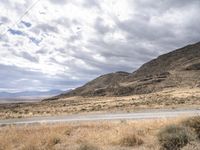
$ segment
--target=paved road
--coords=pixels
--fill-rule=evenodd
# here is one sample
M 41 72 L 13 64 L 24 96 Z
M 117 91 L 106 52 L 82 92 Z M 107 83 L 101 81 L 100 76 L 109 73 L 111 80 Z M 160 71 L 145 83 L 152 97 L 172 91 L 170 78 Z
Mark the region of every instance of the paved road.
M 150 110 L 142 112 L 128 113 L 117 113 L 99 114 L 79 115 L 71 115 L 63 116 L 43 117 L 36 117 L 21 119 L 16 119 L 0 120 L 0 124 L 2 127 L 2 125 L 21 124 L 27 124 L 44 123 L 48 123 L 67 122 L 88 121 L 92 121 L 111 120 L 137 120 L 152 119 L 167 118 L 171 118 L 181 116 L 193 116 L 200 115 L 200 109 L 180 109 L 178 110 Z

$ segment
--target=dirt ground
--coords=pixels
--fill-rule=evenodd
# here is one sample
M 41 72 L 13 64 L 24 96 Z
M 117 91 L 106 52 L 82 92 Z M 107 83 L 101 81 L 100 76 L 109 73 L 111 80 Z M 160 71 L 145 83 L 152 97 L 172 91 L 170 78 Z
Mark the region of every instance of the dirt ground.
M 161 109 L 165 108 L 169 109 L 180 108 L 200 108 L 200 88 L 180 89 L 168 89 L 164 91 L 155 93 L 141 95 L 137 95 L 122 97 L 72 97 L 58 100 L 54 101 L 46 101 L 38 102 L 34 103 L 0 104 L 0 119 L 17 118 L 29 117 L 36 116 L 50 116 L 72 114 L 92 113 L 113 112 L 132 112 L 140 110 L 149 109 Z

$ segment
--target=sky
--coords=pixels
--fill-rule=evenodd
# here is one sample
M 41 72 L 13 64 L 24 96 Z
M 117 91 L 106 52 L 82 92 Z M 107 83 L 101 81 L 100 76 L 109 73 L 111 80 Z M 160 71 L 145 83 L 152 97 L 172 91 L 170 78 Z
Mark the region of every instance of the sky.
M 119 71 L 123 71 L 132 72 L 138 68 L 144 63 L 160 55 L 189 44 L 199 42 L 200 40 L 200 0 L 117 0 L 38 0 L 1 0 L 0 5 L 0 91 L 12 91 L 45 90 L 58 89 L 65 90 L 75 88 L 103 74 Z

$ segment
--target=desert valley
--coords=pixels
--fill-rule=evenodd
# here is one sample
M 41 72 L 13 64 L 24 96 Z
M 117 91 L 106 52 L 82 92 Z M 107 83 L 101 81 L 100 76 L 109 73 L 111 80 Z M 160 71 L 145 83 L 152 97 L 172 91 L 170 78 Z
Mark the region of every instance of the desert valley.
M 183 0 L 123 0 L 39 0 L 1 0 L 0 5 L 0 116 L 0 150 L 200 150 L 200 33 L 199 22 L 200 1 L 196 0 L 187 1 Z
M 13 118 L 13 124 L 15 124 L 14 118 L 27 118 L 45 116 L 60 116 L 76 114 L 83 115 L 90 114 L 125 113 L 143 112 L 148 110 L 152 111 L 167 110 L 198 110 L 200 105 L 200 86 L 199 79 L 200 69 L 199 65 L 200 55 L 200 43 L 196 43 L 171 52 L 163 55 L 143 65 L 136 71 L 132 73 L 122 72 L 110 73 L 99 77 L 79 88 L 56 96 L 44 99 L 39 102 L 4 103 L 0 104 L 0 117 L 5 123 L 1 122 L 2 126 L 6 125 L 6 120 Z M 30 138 L 36 138 L 36 136 L 40 136 L 46 140 L 46 145 L 40 145 L 42 141 L 36 139 L 35 144 L 31 144 L 30 141 L 26 141 L 24 146 L 21 145 L 23 149 L 84 149 L 88 150 L 99 149 L 121 149 L 120 147 L 124 147 L 123 149 L 132 149 L 133 147 L 143 149 L 159 149 L 159 143 L 153 145 L 156 142 L 155 135 L 165 126 L 169 126 L 167 130 L 179 130 L 179 125 L 181 130 L 176 132 L 182 132 L 182 124 L 186 122 L 193 129 L 199 131 L 199 117 L 193 118 L 187 120 L 190 114 L 185 113 L 185 117 L 181 116 L 177 119 L 167 119 L 157 118 L 156 120 L 140 121 L 128 121 L 122 118 L 118 121 L 111 122 L 105 118 L 100 122 L 90 122 L 86 121 L 82 123 L 77 123 L 73 122 L 67 124 L 59 123 L 59 125 L 45 125 L 45 118 L 40 120 L 41 125 L 32 125 L 26 128 L 10 126 L 1 127 L 0 135 L 8 140 L 25 137 L 29 136 L 29 132 L 35 132 Z M 106 142 L 99 132 L 98 128 L 108 136 L 112 135 L 110 143 Z M 185 146 L 191 148 L 198 149 L 198 139 L 193 139 L 195 145 Z M 2 144 L 2 149 L 13 149 L 12 144 Z M 11 131 L 15 133 L 15 137 L 9 138 L 6 134 Z M 75 136 L 76 132 L 84 132 L 75 139 L 70 136 Z M 94 141 L 87 136 L 95 137 L 99 139 Z M 176 147 L 184 147 L 188 142 Z M 87 138 L 82 139 L 79 136 L 86 136 Z M 39 132 L 49 132 L 43 135 Z M 70 144 L 75 142 L 75 148 Z M 67 138 L 73 138 L 71 142 Z M 146 139 L 142 138 L 143 133 Z M 192 125 L 190 120 L 194 120 Z M 128 133 L 131 129 L 133 133 Z M 22 133 L 26 130 L 28 133 Z M 138 128 L 141 124 L 142 128 Z M 122 130 L 118 130 L 121 126 Z M 113 137 L 114 135 L 121 137 Z M 80 142 L 76 143 L 76 139 Z M 166 143 L 163 141 L 164 147 Z M 183 134 L 190 134 L 188 133 L 180 133 Z M 65 139 L 64 143 L 61 142 Z M 118 133 L 112 133 L 116 131 Z M 147 139 L 149 142 L 145 142 Z

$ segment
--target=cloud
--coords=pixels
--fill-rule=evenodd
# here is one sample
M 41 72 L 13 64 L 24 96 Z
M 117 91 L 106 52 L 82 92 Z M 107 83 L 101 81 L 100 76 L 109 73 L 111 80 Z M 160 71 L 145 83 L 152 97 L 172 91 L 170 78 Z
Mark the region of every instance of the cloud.
M 50 2 L 54 3 L 52 4 L 57 4 L 62 5 L 67 3 L 69 1 L 67 0 L 50 0 Z
M 15 0 L 2 0 L 0 3 L 0 33 L 4 33 L 10 26 L 10 29 L 6 35 L 0 37 L 0 66 L 2 79 L 0 89 L 22 90 L 31 88 L 42 89 L 51 89 L 55 87 L 61 89 L 74 88 L 102 74 L 117 71 L 125 71 L 132 72 L 144 63 L 162 54 L 185 45 L 200 41 L 200 30 L 199 26 L 200 22 L 200 0 L 194 0 L 189 1 L 185 0 L 160 0 L 155 2 L 154 0 L 126 0 L 122 1 L 110 0 L 76 0 L 72 1 L 66 0 L 59 0 L 40 1 L 18 24 L 13 25 L 31 5 L 34 1 L 28 0 L 19 1 Z M 12 72 L 8 74 L 5 72 Z
M 35 28 L 34 33 L 35 31 L 38 32 L 36 31 L 37 29 L 40 33 L 40 31 L 44 33 L 55 32 L 53 33 L 58 33 L 58 31 L 57 27 L 53 26 L 54 25 L 44 24 L 40 24 L 35 27 L 33 28 Z
M 29 60 L 30 61 L 34 62 L 38 62 L 38 59 L 36 57 L 32 56 L 28 53 L 26 52 L 22 52 L 21 54 L 21 58 L 22 57 Z
M 10 20 L 6 17 L 5 16 L 1 16 L 0 19 L 0 24 L 5 24 L 10 22 Z
M 49 76 L 35 71 L 27 70 L 23 68 L 13 66 L 9 65 L 0 65 L 0 78 L 5 80 L 0 80 L 1 88 L 2 89 L 10 91 L 18 91 L 25 90 L 23 91 L 32 90 L 48 90 L 50 85 L 51 86 L 54 85 L 54 89 L 66 89 L 71 88 L 75 86 L 77 86 L 83 83 L 83 82 L 75 80 L 63 80 L 64 77 L 67 77 L 65 76 L 62 77 L 58 76 Z
M 104 20 L 102 18 L 98 17 L 95 22 L 95 26 L 93 27 L 99 32 L 97 33 L 104 34 L 105 34 L 112 31 L 112 29 L 108 26 L 105 24 L 104 25 Z
M 100 9 L 100 4 L 98 3 L 101 3 L 97 0 L 89 0 L 85 1 L 85 0 L 83 2 L 83 6 L 85 7 L 92 8 L 90 7 L 95 7 L 99 9 Z

